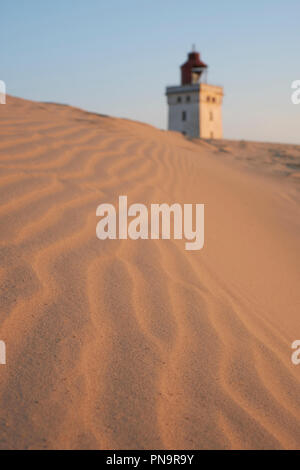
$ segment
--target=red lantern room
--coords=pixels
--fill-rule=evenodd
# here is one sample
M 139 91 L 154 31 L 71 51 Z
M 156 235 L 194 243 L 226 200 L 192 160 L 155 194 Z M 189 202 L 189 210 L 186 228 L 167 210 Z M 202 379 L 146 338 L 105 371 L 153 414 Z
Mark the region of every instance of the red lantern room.
M 200 54 L 194 50 L 188 54 L 188 60 L 181 67 L 181 85 L 188 85 L 198 83 L 204 71 L 206 71 L 208 67 L 200 58 Z

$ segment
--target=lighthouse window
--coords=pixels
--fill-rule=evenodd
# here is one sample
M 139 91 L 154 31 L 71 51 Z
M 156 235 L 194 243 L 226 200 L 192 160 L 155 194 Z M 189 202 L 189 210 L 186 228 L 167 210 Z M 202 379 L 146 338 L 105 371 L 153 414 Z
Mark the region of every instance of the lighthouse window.
M 177 102 L 180 103 L 181 101 L 181 97 L 179 97 L 181 96 L 177 97 Z
M 182 121 L 186 121 L 186 111 L 182 111 Z
M 186 102 L 190 102 L 190 96 L 187 96 L 186 98 Z
M 216 98 L 214 96 L 212 99 L 213 104 L 214 103 L 216 102 Z
M 214 113 L 210 112 L 210 121 L 213 121 L 213 114 Z
M 210 96 L 207 96 L 207 102 L 210 102 Z

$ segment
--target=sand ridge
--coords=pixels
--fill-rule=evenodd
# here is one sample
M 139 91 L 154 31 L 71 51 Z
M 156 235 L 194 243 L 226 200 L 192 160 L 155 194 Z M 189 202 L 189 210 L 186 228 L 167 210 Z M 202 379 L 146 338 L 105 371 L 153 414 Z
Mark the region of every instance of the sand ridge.
M 6 342 L 8 363 L 0 368 L 0 448 L 7 449 L 134 449 L 232 449 L 300 448 L 300 368 L 291 363 L 291 343 L 299 338 L 300 216 L 298 173 L 300 146 L 223 141 L 189 141 L 177 133 L 161 131 L 144 124 L 108 117 L 53 103 L 36 103 L 8 96 L 6 105 L 0 107 L 0 284 L 1 304 L 0 339 Z M 118 196 L 127 194 L 129 203 L 205 203 L 205 247 L 200 252 L 186 252 L 182 240 L 97 240 L 96 235 L 96 207 L 105 201 L 117 205 Z

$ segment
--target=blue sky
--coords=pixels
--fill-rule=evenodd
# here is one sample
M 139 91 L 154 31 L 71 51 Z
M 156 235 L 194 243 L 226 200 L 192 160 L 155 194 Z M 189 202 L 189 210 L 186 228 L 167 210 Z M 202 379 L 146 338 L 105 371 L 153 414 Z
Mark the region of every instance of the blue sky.
M 209 2 L 200 0 L 51 0 L 11 0 L 1 3 L 0 52 L 0 79 L 6 81 L 7 93 L 29 99 L 67 103 L 92 111 L 147 122 L 161 128 L 166 128 L 167 114 L 165 86 L 179 83 L 179 69 L 194 42 L 209 67 L 208 82 L 224 86 L 225 93 L 223 117 L 224 121 L 224 137 L 229 138 L 300 143 L 300 106 L 291 103 L 291 82 L 300 78 L 300 0 L 213 0 Z

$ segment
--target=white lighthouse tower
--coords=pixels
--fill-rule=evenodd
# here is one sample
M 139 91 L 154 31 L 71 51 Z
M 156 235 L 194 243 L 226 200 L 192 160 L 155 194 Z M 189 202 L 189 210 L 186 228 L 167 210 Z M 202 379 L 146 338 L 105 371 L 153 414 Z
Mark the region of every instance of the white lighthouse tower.
M 200 54 L 194 50 L 188 54 L 188 60 L 181 67 L 181 86 L 170 86 L 166 88 L 166 92 L 169 108 L 168 129 L 180 132 L 187 136 L 199 138 L 218 139 L 222 138 L 222 112 L 223 88 L 205 83 L 203 79 L 207 74 L 207 66 L 200 58 Z

